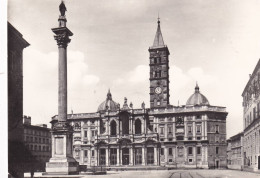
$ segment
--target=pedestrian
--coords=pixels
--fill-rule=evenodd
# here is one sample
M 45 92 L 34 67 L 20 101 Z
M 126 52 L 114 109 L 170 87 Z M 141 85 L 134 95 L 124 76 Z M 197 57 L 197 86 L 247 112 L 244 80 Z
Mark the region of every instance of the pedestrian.
M 31 178 L 34 178 L 34 169 L 32 165 L 31 167 L 31 173 L 30 171 L 31 175 Z

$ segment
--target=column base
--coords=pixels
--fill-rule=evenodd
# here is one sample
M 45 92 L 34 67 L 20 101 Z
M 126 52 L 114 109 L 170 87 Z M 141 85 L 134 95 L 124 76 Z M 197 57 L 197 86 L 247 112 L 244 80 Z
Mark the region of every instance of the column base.
M 46 172 L 42 174 L 45 175 L 66 175 L 75 174 L 79 174 L 78 170 L 78 166 L 79 164 L 74 158 L 70 157 L 63 157 L 59 158 L 55 157 L 53 158 L 51 158 L 49 162 L 46 163 Z

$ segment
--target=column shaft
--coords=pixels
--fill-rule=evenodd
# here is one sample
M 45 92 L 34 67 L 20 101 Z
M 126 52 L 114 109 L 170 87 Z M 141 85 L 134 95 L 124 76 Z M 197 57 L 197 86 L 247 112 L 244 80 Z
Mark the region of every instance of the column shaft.
M 59 47 L 59 74 L 58 81 L 59 79 L 58 100 L 58 121 L 65 122 L 67 121 L 67 54 L 66 47 Z

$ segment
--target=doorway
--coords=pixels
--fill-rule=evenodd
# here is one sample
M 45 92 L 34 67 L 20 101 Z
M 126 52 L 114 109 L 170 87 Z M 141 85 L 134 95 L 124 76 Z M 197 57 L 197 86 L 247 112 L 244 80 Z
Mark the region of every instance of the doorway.
M 122 151 L 122 164 L 125 165 L 129 165 L 129 148 L 123 148 Z
M 148 147 L 147 150 L 147 164 L 154 164 L 154 147 Z
M 103 165 L 101 166 L 106 165 L 106 150 L 104 149 L 100 149 L 100 160 L 99 165 Z
M 220 168 L 219 167 L 219 160 L 216 160 L 216 169 Z

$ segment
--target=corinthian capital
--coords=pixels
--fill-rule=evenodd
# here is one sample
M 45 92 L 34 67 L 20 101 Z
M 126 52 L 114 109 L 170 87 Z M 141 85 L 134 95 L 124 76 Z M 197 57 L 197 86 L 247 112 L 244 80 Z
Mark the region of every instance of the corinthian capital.
M 60 47 L 66 48 L 68 44 L 71 40 L 70 38 L 69 40 L 69 36 L 65 33 L 61 34 L 58 34 L 54 36 L 54 38 L 57 42 L 57 45 Z

